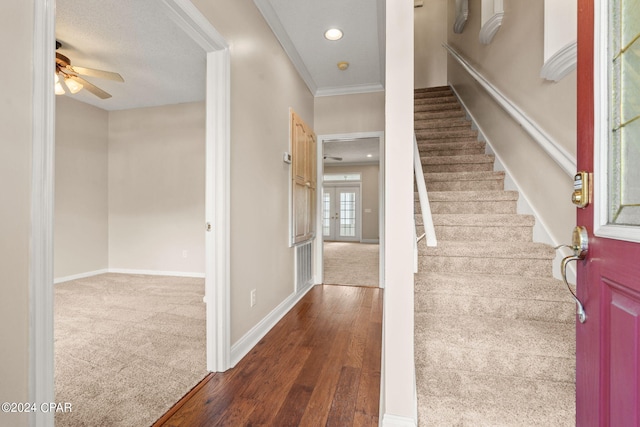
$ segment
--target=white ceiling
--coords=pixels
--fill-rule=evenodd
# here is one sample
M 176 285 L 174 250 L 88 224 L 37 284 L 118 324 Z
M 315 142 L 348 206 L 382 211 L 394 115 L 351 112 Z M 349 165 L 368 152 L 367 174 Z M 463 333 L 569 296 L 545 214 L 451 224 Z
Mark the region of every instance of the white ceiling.
M 72 65 L 120 73 L 126 82 L 122 83 L 97 78 L 85 77 L 85 79 L 112 94 L 112 98 L 102 100 L 84 90 L 74 95 L 65 95 L 106 110 L 117 110 L 173 104 L 205 100 L 205 52 L 170 19 L 167 6 L 159 0 L 141 0 L 116 2 L 100 0 L 56 0 L 56 39 L 63 44 L 58 51 L 70 59 Z
M 324 156 L 337 157 L 342 158 L 342 160 L 332 159 L 328 157 L 324 159 L 324 164 L 333 166 L 359 164 L 378 164 L 380 159 L 379 152 L 379 138 L 359 138 L 355 139 L 335 140 L 325 140 L 323 147 Z
M 117 72 L 123 76 L 125 83 L 87 77 L 87 80 L 110 93 L 114 96 L 103 101 L 84 90 L 70 97 L 106 110 L 118 110 L 205 100 L 205 52 L 169 18 L 167 6 L 159 0 L 142 0 L 114 2 L 99 0 L 56 0 L 56 39 L 62 43 L 59 52 L 70 58 L 72 65 Z M 383 0 L 254 0 L 314 96 L 383 91 L 384 69 Z M 325 30 L 335 25 L 344 32 L 344 38 L 335 42 L 327 41 L 323 36 Z M 347 61 L 351 64 L 345 72 L 336 67 L 338 61 Z
M 384 78 L 384 0 L 253 0 L 258 7 L 314 96 L 333 95 L 382 91 Z M 338 28 L 344 32 L 343 38 L 337 41 L 329 41 L 324 38 L 324 32 L 330 28 Z M 350 62 L 349 68 L 343 72 L 338 69 L 337 63 L 342 61 Z
M 71 59 L 72 65 L 117 72 L 123 76 L 125 83 L 89 77 L 85 79 L 112 94 L 112 98 L 102 100 L 85 91 L 70 96 L 77 100 L 109 111 L 174 104 L 204 100 L 206 55 L 203 50 L 172 21 L 167 6 L 159 0 L 138 0 L 127 2 L 106 2 L 102 0 L 56 0 L 56 39 L 62 43 L 59 52 Z M 383 0 L 254 0 L 311 91 L 315 96 L 379 91 L 383 89 L 384 40 L 380 29 L 384 20 L 381 12 Z M 327 158 L 326 164 L 379 163 L 379 147 L 377 137 L 351 140 L 329 141 L 324 144 L 325 154 L 343 158 L 342 162 Z M 333 42 L 326 40 L 323 35 L 329 27 L 339 27 L 344 33 L 343 39 Z M 336 64 L 340 61 L 348 61 L 351 66 L 345 71 L 339 71 Z

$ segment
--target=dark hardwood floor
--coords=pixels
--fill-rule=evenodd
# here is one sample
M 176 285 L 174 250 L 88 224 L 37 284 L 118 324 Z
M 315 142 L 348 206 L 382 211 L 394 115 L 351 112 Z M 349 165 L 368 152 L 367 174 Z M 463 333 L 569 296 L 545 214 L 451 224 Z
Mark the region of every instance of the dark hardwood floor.
M 382 290 L 375 288 L 322 285 L 313 288 L 256 346 L 236 367 L 224 373 L 211 374 L 154 425 L 161 426 L 371 426 L 378 426 L 381 354 Z

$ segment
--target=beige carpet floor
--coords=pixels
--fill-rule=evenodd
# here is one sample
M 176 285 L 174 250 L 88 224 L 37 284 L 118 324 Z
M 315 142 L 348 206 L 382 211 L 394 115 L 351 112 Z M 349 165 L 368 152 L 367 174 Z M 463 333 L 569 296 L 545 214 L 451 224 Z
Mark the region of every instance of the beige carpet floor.
M 72 403 L 72 412 L 56 414 L 55 426 L 148 426 L 154 422 L 207 374 L 205 352 L 205 305 L 202 300 L 204 293 L 204 279 L 114 274 L 107 274 L 55 285 L 55 401 Z
M 347 242 L 324 242 L 324 284 L 331 284 L 379 287 L 379 244 L 366 244 Z

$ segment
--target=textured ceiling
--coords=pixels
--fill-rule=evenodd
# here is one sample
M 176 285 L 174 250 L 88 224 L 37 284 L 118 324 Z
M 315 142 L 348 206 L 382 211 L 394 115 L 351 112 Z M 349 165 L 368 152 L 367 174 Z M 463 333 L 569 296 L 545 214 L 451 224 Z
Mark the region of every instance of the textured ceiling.
M 253 0 L 258 7 L 311 91 L 316 96 L 382 91 L 384 78 L 384 29 L 383 0 Z M 339 41 L 329 41 L 324 38 L 324 31 L 333 27 L 341 29 L 345 36 Z M 339 61 L 346 61 L 350 64 L 347 70 L 341 71 L 336 67 Z
M 324 156 L 341 157 L 342 161 L 328 158 L 324 159 L 324 164 L 334 166 L 354 164 L 378 164 L 380 159 L 379 152 L 379 138 L 357 138 L 359 139 L 341 140 L 328 140 L 323 143 L 323 152 Z M 371 154 L 371 158 L 366 156 Z
M 63 44 L 58 51 L 68 57 L 73 65 L 121 73 L 126 82 L 122 83 L 86 76 L 87 80 L 113 95 L 110 99 L 102 100 L 83 90 L 75 95 L 65 95 L 106 110 L 118 110 L 205 100 L 205 52 L 169 18 L 167 6 L 159 0 L 114 1 L 92 0 L 56 0 L 56 39 Z

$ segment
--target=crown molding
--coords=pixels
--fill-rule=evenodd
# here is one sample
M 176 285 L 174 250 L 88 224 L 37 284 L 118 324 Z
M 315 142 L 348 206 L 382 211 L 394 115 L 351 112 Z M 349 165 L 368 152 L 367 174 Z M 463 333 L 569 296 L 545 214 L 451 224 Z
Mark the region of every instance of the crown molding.
M 317 92 L 318 87 L 304 63 L 291 39 L 289 37 L 284 27 L 273 8 L 268 0 L 254 0 L 254 3 L 262 15 L 295 67 L 301 77 L 313 95 Z
M 356 85 L 335 87 L 331 87 L 327 88 L 317 89 L 313 96 L 319 97 L 328 96 L 344 95 L 366 93 L 381 92 L 385 90 L 382 84 L 365 84 L 361 85 Z

